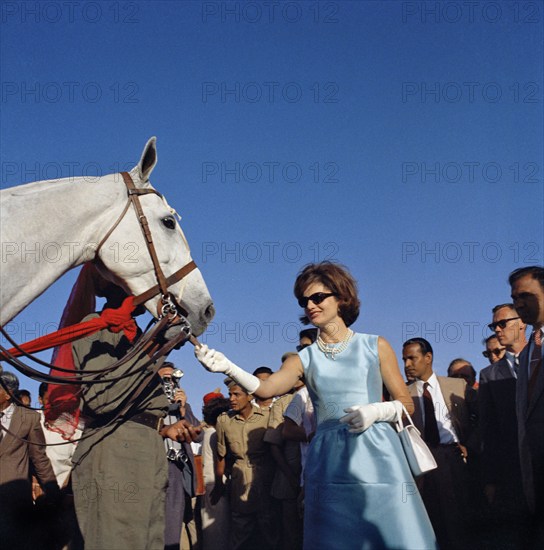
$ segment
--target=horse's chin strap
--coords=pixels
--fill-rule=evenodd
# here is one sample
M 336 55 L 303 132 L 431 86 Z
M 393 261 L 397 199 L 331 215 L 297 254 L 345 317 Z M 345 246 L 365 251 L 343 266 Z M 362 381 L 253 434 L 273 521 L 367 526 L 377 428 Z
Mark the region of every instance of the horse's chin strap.
M 184 316 L 188 316 L 187 312 L 176 300 L 168 290 L 168 288 L 181 280 L 197 267 L 193 260 L 166 278 L 160 264 L 147 219 L 142 208 L 139 197 L 148 194 L 154 194 L 161 196 L 155 189 L 140 189 L 136 188 L 132 179 L 128 172 L 120 172 L 128 191 L 128 200 L 121 214 L 97 246 L 95 257 L 97 257 L 100 249 L 127 213 L 129 207 L 132 203 L 135 210 L 154 268 L 157 284 L 143 293 L 134 298 L 134 305 L 140 305 L 160 294 L 161 299 L 157 306 L 157 318 L 169 317 L 172 323 L 180 313 Z

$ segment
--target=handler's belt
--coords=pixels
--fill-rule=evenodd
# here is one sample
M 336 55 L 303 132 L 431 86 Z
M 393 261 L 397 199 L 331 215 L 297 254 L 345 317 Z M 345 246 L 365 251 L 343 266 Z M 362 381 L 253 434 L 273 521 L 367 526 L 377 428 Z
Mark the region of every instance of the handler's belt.
M 164 419 L 152 413 L 143 412 L 132 416 L 126 420 L 133 422 L 149 427 L 157 431 L 160 431 L 164 424 Z
M 101 415 L 90 422 L 86 422 L 86 427 L 91 428 L 91 429 L 104 427 L 111 423 L 114 419 L 117 423 L 126 421 L 133 422 L 143 425 L 158 431 L 164 426 L 164 418 L 153 413 L 147 412 L 143 412 L 131 416 L 127 418 L 121 418 L 117 419 L 108 415 Z

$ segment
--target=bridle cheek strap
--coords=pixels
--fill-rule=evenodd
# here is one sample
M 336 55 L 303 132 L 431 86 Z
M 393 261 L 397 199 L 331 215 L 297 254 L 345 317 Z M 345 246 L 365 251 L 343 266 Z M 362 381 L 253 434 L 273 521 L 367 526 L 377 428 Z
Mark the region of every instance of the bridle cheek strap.
M 148 194 L 154 194 L 161 196 L 155 189 L 137 189 L 130 175 L 126 172 L 121 172 L 128 194 L 128 200 L 120 216 L 97 246 L 96 256 L 105 242 L 127 213 L 130 203 L 134 207 L 154 269 L 157 284 L 143 293 L 134 298 L 134 306 L 141 305 L 160 293 L 162 302 L 158 305 L 158 317 L 170 313 L 175 313 L 174 308 L 180 309 L 183 314 L 187 315 L 186 311 L 180 306 L 168 291 L 169 287 L 181 280 L 197 267 L 193 260 L 166 278 L 160 264 L 147 219 L 142 208 L 139 197 Z

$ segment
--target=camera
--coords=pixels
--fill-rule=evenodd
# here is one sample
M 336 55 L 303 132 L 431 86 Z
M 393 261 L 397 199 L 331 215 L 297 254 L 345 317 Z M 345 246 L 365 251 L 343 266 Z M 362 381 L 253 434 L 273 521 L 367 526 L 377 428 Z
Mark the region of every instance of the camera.
M 163 388 L 167 398 L 170 403 L 174 403 L 174 396 L 175 392 L 179 387 L 179 382 L 184 374 L 182 370 L 178 369 L 174 369 L 171 375 L 165 376 L 162 378 Z
M 170 447 L 167 451 L 167 459 L 174 462 L 180 462 L 186 464 L 190 462 L 188 456 L 183 448 L 177 449 Z

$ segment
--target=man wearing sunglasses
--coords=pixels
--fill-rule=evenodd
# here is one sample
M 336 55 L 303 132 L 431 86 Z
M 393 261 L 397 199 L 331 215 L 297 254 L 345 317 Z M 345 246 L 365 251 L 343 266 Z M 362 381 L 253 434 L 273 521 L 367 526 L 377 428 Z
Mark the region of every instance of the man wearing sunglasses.
M 504 357 L 506 351 L 505 347 L 501 345 L 496 334 L 492 334 L 484 340 L 484 344 L 487 349 L 481 353 L 487 359 L 489 359 L 489 363 L 492 364 L 496 363 Z
M 516 412 L 516 381 L 519 368 L 519 355 L 526 345 L 526 325 L 520 318 L 513 304 L 507 303 L 495 306 L 492 311 L 494 321 L 487 326 L 496 333 L 497 343 L 504 347 L 506 352 L 503 358 L 480 371 L 479 401 L 480 425 L 482 445 L 482 483 L 490 515 L 495 521 L 490 530 L 490 535 L 496 542 L 514 548 L 522 548 L 527 512 L 521 481 L 521 471 L 518 447 L 518 434 Z
M 508 280 L 511 287 L 511 296 L 516 310 L 524 323 L 532 325 L 533 331 L 527 345 L 520 355 L 519 360 L 520 365 L 516 389 L 516 407 L 521 470 L 524 491 L 531 514 L 530 548 L 544 548 L 544 382 L 543 349 L 542 342 L 544 330 L 544 266 L 532 266 L 518 269 L 511 273 Z

